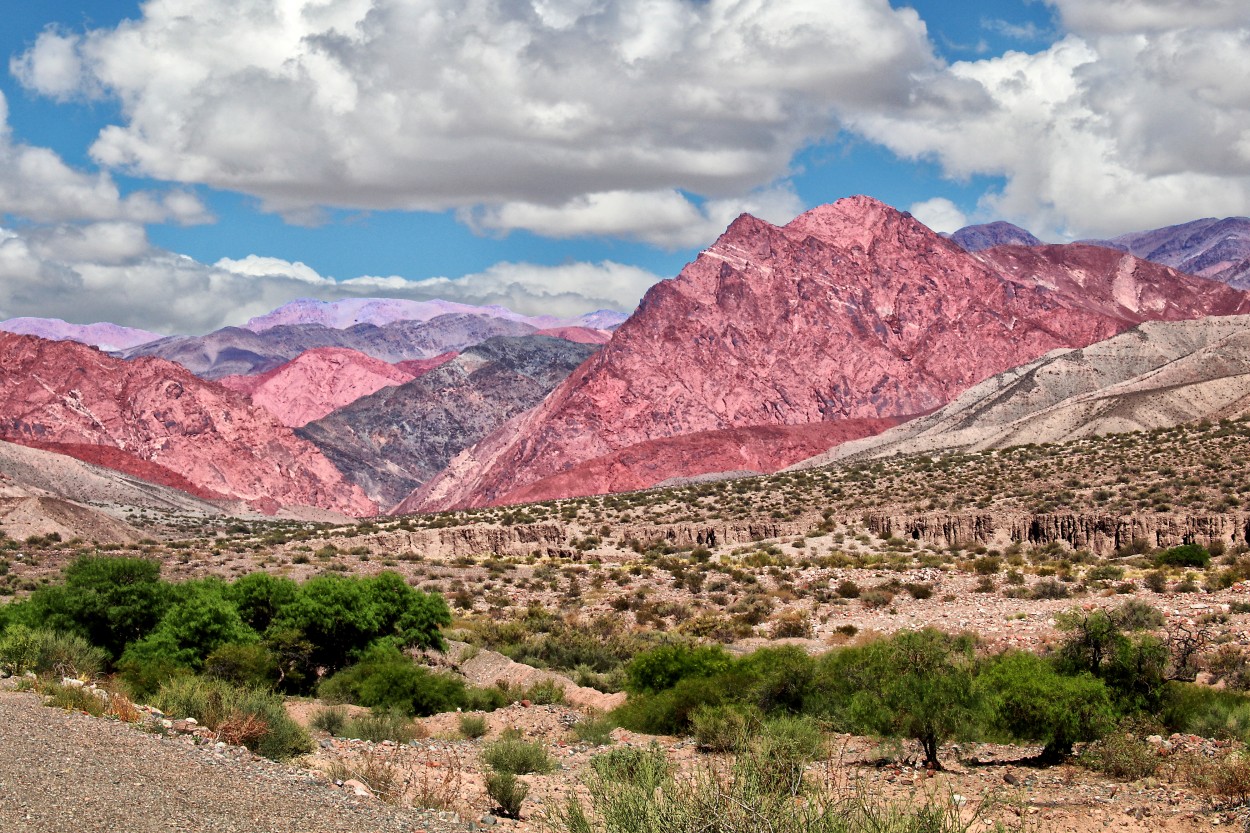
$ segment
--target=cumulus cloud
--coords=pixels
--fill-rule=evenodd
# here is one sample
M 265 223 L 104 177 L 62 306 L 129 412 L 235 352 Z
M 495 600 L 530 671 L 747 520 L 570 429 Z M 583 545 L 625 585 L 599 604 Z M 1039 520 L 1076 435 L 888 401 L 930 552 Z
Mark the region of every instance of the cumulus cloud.
M 854 128 L 905 157 L 937 160 L 949 176 L 962 179 L 977 175 L 1003 176 L 1006 185 L 981 199 L 978 217 L 1011 219 L 1044 236 L 1098 236 L 1186 221 L 1196 216 L 1237 214 L 1250 212 L 1250 63 L 1250 20 L 1244 13 L 1244 2 L 1199 1 L 1053 0 L 1069 33 L 1046 50 L 1032 54 L 1013 52 L 987 60 L 955 63 L 922 79 L 908 105 L 859 114 Z
M 645 290 L 660 278 L 646 270 L 611 262 L 566 264 L 552 267 L 522 263 L 500 263 L 473 275 L 412 280 L 400 277 L 363 276 L 337 282 L 302 263 L 252 255 L 235 260 L 225 258 L 212 265 L 149 246 L 141 227 L 122 223 L 97 223 L 0 231 L 0 319 L 23 316 L 58 317 L 76 323 L 107 321 L 167 333 L 201 333 L 261 315 L 299 296 L 330 300 L 378 296 L 424 300 L 439 298 L 480 305 L 501 304 L 522 313 L 573 316 L 603 308 L 631 311 Z
M 11 67 L 28 88 L 56 98 L 112 94 L 120 103 L 124 122 L 102 130 L 91 151 L 104 166 L 173 181 L 199 183 L 258 196 L 266 207 L 299 219 L 320 206 L 426 210 L 460 209 L 484 230 L 527 228 L 555 236 L 611 234 L 679 246 L 708 239 L 720 217 L 786 177 L 796 150 L 833 131 L 846 110 L 906 102 L 914 73 L 938 67 L 917 12 L 879 0 L 510 0 L 164 0 L 142 5 L 140 19 L 79 34 L 49 29 Z M 676 226 L 658 230 L 651 208 Z

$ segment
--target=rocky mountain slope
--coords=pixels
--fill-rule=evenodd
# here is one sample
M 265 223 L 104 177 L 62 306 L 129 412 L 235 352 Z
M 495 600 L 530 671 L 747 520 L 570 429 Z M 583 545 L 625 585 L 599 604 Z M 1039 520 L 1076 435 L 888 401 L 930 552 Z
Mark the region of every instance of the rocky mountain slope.
M 537 406 L 454 459 L 447 470 L 401 504 L 404 511 L 514 502 L 527 486 L 637 444 L 680 435 L 766 425 L 798 425 L 840 420 L 915 415 L 940 407 L 976 382 L 1062 346 L 1084 346 L 1148 320 L 1250 312 L 1250 296 L 1227 287 L 1091 247 L 1069 254 L 1007 246 L 978 259 L 910 217 L 867 197 L 853 197 L 808 212 L 779 228 L 745 214 L 676 278 L 656 285 L 606 347 Z M 648 463 L 658 481 L 684 474 L 679 456 Z M 605 490 L 606 483 L 582 480 L 580 494 Z M 739 468 L 735 460 L 726 460 L 720 471 Z
M 23 317 L 0 321 L 0 331 L 24 335 L 32 335 L 51 340 L 69 340 L 97 347 L 106 351 L 124 350 L 162 338 L 160 334 L 109 323 L 97 323 L 84 325 L 72 324 L 59 319 Z
M 305 505 L 357 515 L 371 514 L 376 508 L 357 487 L 345 481 L 336 469 L 312 446 L 235 392 L 198 378 L 171 362 L 148 358 L 127 362 L 72 342 L 55 342 L 27 336 L 0 334 L 0 440 L 39 446 L 53 442 L 72 454 L 78 445 L 116 448 L 123 454 L 105 464 L 127 470 L 127 459 L 136 458 L 165 468 L 199 488 L 273 509 L 283 505 Z
M 414 378 L 413 373 L 356 351 L 342 348 L 316 348 L 305 352 L 291 361 L 266 373 L 252 376 L 229 376 L 220 380 L 219 384 L 248 396 L 252 403 L 274 415 L 282 424 L 292 427 L 302 426 L 379 389 L 404 383 Z
M 1250 316 L 1229 316 L 1177 322 L 1150 322 L 1107 340 L 1080 349 L 1058 350 L 1030 363 L 995 376 L 971 388 L 943 409 L 871 438 L 847 443 L 795 467 L 806 468 L 846 459 L 858 460 L 903 454 L 980 450 L 1018 445 L 1062 442 L 1090 436 L 1173 427 L 1205 420 L 1236 419 L 1250 415 Z
M 1042 245 L 1042 241 L 1025 229 L 1005 221 L 996 221 L 990 223 L 966 226 L 951 234 L 948 238 L 967 251 L 976 252 L 1002 245 L 1014 245 L 1033 246 Z
M 317 324 L 276 325 L 258 332 L 236 327 L 225 328 L 203 336 L 175 336 L 122 352 L 123 359 L 154 356 L 178 363 L 197 375 L 211 380 L 233 375 L 252 375 L 272 370 L 310 349 L 329 347 L 350 349 L 389 363 L 431 358 L 450 351 L 458 351 L 498 335 L 520 336 L 535 332 L 536 327 L 519 321 L 462 314 L 447 314 L 424 321 L 400 321 L 381 326 L 365 323 L 341 330 Z
M 297 433 L 315 444 L 351 480 L 384 507 L 395 504 L 446 466 L 454 455 L 487 435 L 509 418 L 534 406 L 598 348 L 549 337 L 495 337 L 471 348 L 415 380 L 399 386 L 384 388 L 300 429 Z

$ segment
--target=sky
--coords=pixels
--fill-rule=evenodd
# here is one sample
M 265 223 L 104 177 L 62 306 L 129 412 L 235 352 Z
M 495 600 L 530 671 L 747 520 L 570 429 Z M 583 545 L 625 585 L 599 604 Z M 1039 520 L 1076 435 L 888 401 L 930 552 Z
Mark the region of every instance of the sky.
M 995 219 L 1011 220 L 1049 241 L 1102 237 L 1205 217 L 1250 214 L 1250 0 L 396 0 L 0 0 L 0 317 L 41 316 L 196 334 L 245 320 L 298 297 L 432 297 L 568 316 L 605 307 L 629 311 L 652 283 L 673 276 L 744 210 L 779 224 L 814 206 L 863 192 L 910 212 L 939 232 Z

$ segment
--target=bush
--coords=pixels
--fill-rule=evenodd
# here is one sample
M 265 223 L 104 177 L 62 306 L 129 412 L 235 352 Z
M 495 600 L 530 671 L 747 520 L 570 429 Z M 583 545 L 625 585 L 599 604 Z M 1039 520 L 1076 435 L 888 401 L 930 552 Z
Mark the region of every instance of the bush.
M 646 749 L 630 748 L 615 749 L 603 754 L 595 756 L 590 761 L 591 767 L 595 774 L 606 782 L 635 786 L 647 792 L 654 792 L 671 776 L 671 767 L 663 748 L 653 744 Z
M 854 581 L 848 580 L 843 580 L 835 587 L 835 592 L 840 598 L 853 599 L 860 597 L 861 589 Z
M 260 644 L 228 644 L 220 647 L 210 653 L 204 661 L 203 673 L 207 676 L 228 681 L 241 686 L 258 689 L 271 690 L 277 686 L 280 674 L 276 658 L 273 653 L 267 646 Z
M 583 743 L 596 746 L 607 746 L 612 744 L 613 740 L 611 734 L 614 724 L 610 719 L 602 717 L 584 719 L 573 725 L 572 732 L 575 738 Z
M 35 623 L 48 630 L 76 633 L 93 645 L 103 648 L 113 658 L 120 656 L 126 645 L 147 635 L 163 617 L 168 601 L 167 587 L 159 579 L 160 568 L 158 562 L 135 558 L 90 556 L 80 558 L 65 568 L 63 584 L 38 588 L 26 602 L 20 605 L 20 621 Z
M 694 710 L 690 719 L 694 736 L 700 748 L 711 752 L 728 752 L 740 746 L 757 731 L 763 720 L 763 715 L 756 708 L 740 704 L 729 704 L 716 706 L 704 705 Z
M 459 731 L 463 738 L 470 739 L 475 739 L 480 738 L 486 735 L 488 730 L 486 719 L 480 715 L 463 714 L 459 720 Z
M 1238 692 L 1216 689 L 1206 686 L 1189 683 L 1171 682 L 1166 687 L 1160 717 L 1165 727 L 1172 731 L 1198 735 L 1204 737 L 1250 741 L 1250 698 Z
M 1167 591 L 1168 587 L 1168 580 L 1167 576 L 1163 571 L 1155 570 L 1147 573 L 1144 578 L 1144 585 L 1151 591 L 1157 593 L 1163 593 Z
M 535 705 L 551 705 L 560 704 L 565 701 L 565 693 L 564 686 L 552 679 L 546 679 L 536 683 L 524 692 L 522 699 L 528 700 Z
M 345 709 L 336 707 L 320 708 L 310 716 L 310 725 L 313 729 L 326 732 L 334 737 L 342 737 L 348 722 L 348 715 Z
M 771 719 L 763 724 L 758 735 L 740 742 L 737 747 L 737 767 L 749 766 L 756 769 L 753 775 L 761 790 L 768 794 L 798 795 L 802 790 L 803 775 L 809 763 L 822 757 L 825 749 L 824 736 L 815 720 L 807 716 L 787 717 Z
M 107 706 L 107 701 L 81 686 L 64 685 L 58 682 L 49 682 L 39 686 L 40 693 L 45 696 L 44 704 L 50 706 L 75 711 L 83 712 L 98 717 L 105 713 Z
M 28 670 L 34 670 L 39 660 L 40 648 L 40 638 L 38 632 L 22 624 L 16 624 L 7 628 L 0 639 L 0 669 L 18 677 Z
M 1061 599 L 1066 598 L 1070 595 L 1066 586 L 1060 582 L 1052 578 L 1044 578 L 1031 587 L 1031 594 L 1034 599 L 1042 600 L 1047 599 Z
M 1162 613 L 1158 608 L 1137 599 L 1131 599 L 1119 606 L 1114 612 L 1115 619 L 1121 628 L 1128 631 L 1133 631 L 1157 629 L 1163 627 L 1165 619 Z
M 554 770 L 556 765 L 543 744 L 524 740 L 514 734 L 505 733 L 505 736 L 485 747 L 482 752 L 482 760 L 490 768 L 496 772 L 518 775 L 533 773 L 545 774 Z
M 462 680 L 449 674 L 435 673 L 423 668 L 391 646 L 382 645 L 373 649 L 358 663 L 340 671 L 320 684 L 319 695 L 328 702 L 348 702 L 379 709 L 399 709 L 409 715 L 425 716 L 453 710 L 465 704 L 465 685 Z
M 862 604 L 866 607 L 875 609 L 889 606 L 893 601 L 894 596 L 889 591 L 877 588 L 873 588 L 863 592 L 859 598 Z
M 521 806 L 529 791 L 529 787 L 525 783 L 518 781 L 514 774 L 507 772 L 491 772 L 486 775 L 485 786 L 488 795 L 494 803 L 498 813 L 506 818 L 519 819 Z
M 672 688 L 684 679 L 711 676 L 728 668 L 732 661 L 727 652 L 719 646 L 695 646 L 684 644 L 676 644 L 659 647 L 637 655 L 628 665 L 626 671 L 627 680 L 626 687 L 629 692 L 640 694 L 656 693 Z
M 984 699 L 989 724 L 1015 740 L 1039 741 L 1045 744 L 1041 757 L 1047 762 L 1057 762 L 1071 754 L 1073 742 L 1093 740 L 1108 730 L 1114 722 L 1112 705 L 1105 684 L 1088 673 L 1075 676 L 1061 676 L 1043 659 L 1025 652 L 1012 652 L 998 656 L 982 670 L 976 681 L 977 689 Z
M 1186 544 L 1170 548 L 1157 554 L 1155 558 L 1156 564 L 1160 566 L 1172 566 L 1205 568 L 1210 563 L 1211 553 L 1204 547 L 1197 544 Z

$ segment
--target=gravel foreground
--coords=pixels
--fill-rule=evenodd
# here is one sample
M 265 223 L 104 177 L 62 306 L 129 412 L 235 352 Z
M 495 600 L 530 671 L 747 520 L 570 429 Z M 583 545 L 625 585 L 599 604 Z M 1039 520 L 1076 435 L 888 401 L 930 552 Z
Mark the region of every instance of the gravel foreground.
M 192 746 L 177 738 L 165 738 L 121 723 L 41 705 L 38 695 L 0 689 L 0 831 L 15 833 L 53 833 L 95 831 L 114 833 L 201 833 L 446 833 L 461 833 L 469 828 L 332 789 L 303 771 L 212 746 Z

